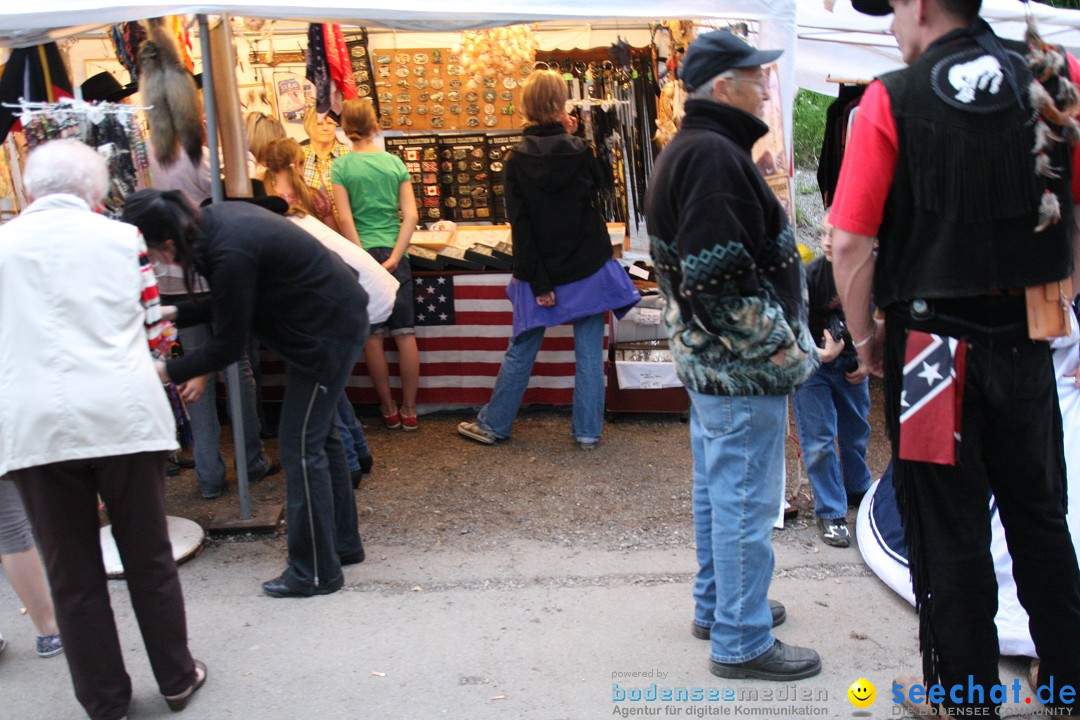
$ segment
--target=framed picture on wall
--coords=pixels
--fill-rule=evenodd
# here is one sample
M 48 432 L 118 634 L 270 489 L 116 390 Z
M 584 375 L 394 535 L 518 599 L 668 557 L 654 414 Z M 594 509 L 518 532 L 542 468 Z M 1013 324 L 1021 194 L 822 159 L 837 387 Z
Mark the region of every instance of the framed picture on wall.
M 272 75 L 272 82 L 274 94 L 281 121 L 287 125 L 291 123 L 302 124 L 304 112 L 308 104 L 315 104 L 315 89 L 313 84 L 304 77 L 304 69 L 297 67 L 295 71 L 276 69 Z

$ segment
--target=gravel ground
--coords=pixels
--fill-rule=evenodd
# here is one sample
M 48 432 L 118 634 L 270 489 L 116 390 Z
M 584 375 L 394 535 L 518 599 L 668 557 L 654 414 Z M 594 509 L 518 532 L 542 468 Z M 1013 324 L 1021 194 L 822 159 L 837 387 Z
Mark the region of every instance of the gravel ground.
M 687 423 L 677 415 L 631 414 L 609 417 L 600 446 L 594 452 L 581 451 L 569 436 L 569 408 L 525 409 L 517 421 L 514 438 L 490 448 L 457 436 L 456 424 L 472 415 L 446 413 L 423 416 L 419 433 L 385 430 L 375 415 L 362 417 L 376 463 L 357 495 L 361 533 L 377 544 L 422 547 L 498 548 L 513 539 L 547 540 L 561 545 L 613 550 L 692 546 L 691 498 L 692 466 Z M 213 502 L 199 497 L 192 470 L 170 479 L 167 500 L 169 512 L 208 526 L 216 513 L 235 512 L 238 503 L 231 471 L 226 495 Z M 796 172 L 795 190 L 800 219 L 798 240 L 820 253 L 819 228 L 823 212 L 813 169 Z M 813 522 L 813 496 L 801 460 L 792 421 L 787 444 L 787 498 L 800 512 L 789 525 L 804 527 Z M 879 477 L 888 461 L 879 381 L 871 380 L 873 432 L 868 460 L 873 477 Z M 251 487 L 253 503 L 284 504 L 284 476 L 280 475 Z M 244 534 L 218 537 L 215 542 L 283 542 L 280 537 Z M 268 452 L 276 457 L 275 440 L 267 441 Z M 222 450 L 230 454 L 231 441 L 225 441 Z
M 513 539 L 543 540 L 570 547 L 631 551 L 650 548 L 692 547 L 691 497 L 692 467 L 687 423 L 677 415 L 623 414 L 607 421 L 600 446 L 592 452 L 581 451 L 569 436 L 569 409 L 528 409 L 519 416 L 513 439 L 494 446 L 481 445 L 457 436 L 456 423 L 471 416 L 456 413 L 423 416 L 418 433 L 382 429 L 376 417 L 363 417 L 376 464 L 356 495 L 362 536 L 380 545 L 477 549 L 501 547 Z M 200 498 L 192 471 L 185 471 L 168 482 L 167 512 L 208 525 L 216 513 L 236 512 L 238 501 L 231 473 L 226 494 L 215 502 Z M 802 528 L 814 521 L 812 495 L 799 455 L 792 422 L 787 443 L 787 498 L 801 511 L 793 526 Z M 876 478 L 888 462 L 880 411 L 874 409 L 869 465 Z M 279 475 L 251 487 L 254 504 L 284 504 L 284 477 Z M 281 542 L 280 538 L 248 534 L 218 537 L 220 542 Z M 872 385 L 873 407 L 880 408 L 880 386 Z M 274 441 L 267 441 L 268 452 L 276 456 Z

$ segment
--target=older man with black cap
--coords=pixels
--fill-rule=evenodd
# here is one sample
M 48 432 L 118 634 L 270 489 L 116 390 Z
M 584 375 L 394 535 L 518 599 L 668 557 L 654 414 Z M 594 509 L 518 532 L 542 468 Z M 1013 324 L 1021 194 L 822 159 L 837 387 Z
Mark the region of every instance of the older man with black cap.
M 777 60 L 780 50 L 756 50 L 730 31 L 704 33 L 691 44 L 681 69 L 682 82 L 690 94 L 680 131 L 662 153 L 653 173 L 647 200 L 648 228 L 660 289 L 668 305 L 664 317 L 677 370 L 692 399 L 691 438 L 694 461 L 693 509 L 699 570 L 695 578 L 693 636 L 711 641 L 710 670 L 719 677 L 793 680 L 817 675 L 822 664 L 816 651 L 779 642 L 770 631 L 787 616 L 783 606 L 766 598 L 774 564 L 770 529 L 781 504 L 787 395 L 814 372 L 819 360 L 808 330 L 805 281 L 799 254 L 784 210 L 751 159 L 751 146 L 769 130 L 760 117 L 769 94 L 762 65 Z
M 1012 557 L 1019 600 L 1029 614 L 1031 634 L 1041 662 L 1038 697 L 1059 708 L 1074 708 L 1080 679 L 1080 575 L 1066 524 L 1061 422 L 1049 345 L 1029 323 L 1024 290 L 1051 290 L 1068 304 L 1066 279 L 1074 269 L 1075 158 L 1067 143 L 1080 137 L 1076 122 L 1078 63 L 1061 49 L 1044 44 L 1031 24 L 1025 44 L 999 39 L 979 14 L 980 0 L 854 0 L 855 9 L 870 15 L 894 15 L 892 27 L 908 68 L 885 74 L 867 88 L 855 122 L 832 208 L 836 281 L 860 361 L 885 380 L 887 418 L 893 445 L 894 479 L 903 520 L 920 623 L 924 682 L 945 688 L 934 700 L 952 715 L 992 714 L 1003 699 L 991 689 L 998 683 L 997 596 L 990 550 L 990 492 L 995 499 Z M 900 678 L 894 691 L 911 705 L 910 682 Z M 884 323 L 871 313 L 871 296 L 884 313 Z

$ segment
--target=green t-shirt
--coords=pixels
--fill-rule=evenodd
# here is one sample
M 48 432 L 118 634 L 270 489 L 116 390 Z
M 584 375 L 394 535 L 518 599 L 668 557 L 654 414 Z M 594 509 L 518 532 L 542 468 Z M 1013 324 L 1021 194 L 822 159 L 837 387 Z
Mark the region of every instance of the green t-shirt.
M 353 152 L 333 160 L 330 175 L 332 183 L 341 185 L 347 190 L 356 230 L 363 249 L 381 248 L 394 248 L 400 228 L 399 211 L 399 187 L 404 182 L 411 179 L 401 158 L 383 151 L 369 153 Z

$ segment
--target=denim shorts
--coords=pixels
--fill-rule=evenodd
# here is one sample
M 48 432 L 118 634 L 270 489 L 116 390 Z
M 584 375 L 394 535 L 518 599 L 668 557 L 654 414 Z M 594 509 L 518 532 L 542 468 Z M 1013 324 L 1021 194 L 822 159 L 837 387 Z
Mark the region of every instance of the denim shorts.
M 414 326 L 415 322 L 413 281 L 408 256 L 404 255 L 392 274 L 400 284 L 390 316 L 385 322 L 371 325 L 371 334 L 380 333 L 384 334 L 388 332 L 390 336 L 415 334 Z M 369 249 L 369 253 L 375 260 L 381 264 L 389 258 L 392 252 L 392 248 L 381 247 Z

